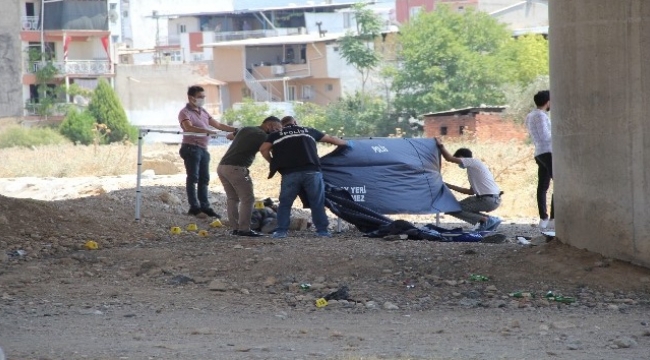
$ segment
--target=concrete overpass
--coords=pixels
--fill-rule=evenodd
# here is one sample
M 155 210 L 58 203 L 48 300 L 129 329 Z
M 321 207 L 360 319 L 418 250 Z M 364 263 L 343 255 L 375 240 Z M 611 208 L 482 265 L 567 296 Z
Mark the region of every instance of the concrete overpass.
M 549 25 L 552 120 L 555 200 L 557 233 L 562 242 L 609 256 L 650 267 L 650 0 L 549 0 Z

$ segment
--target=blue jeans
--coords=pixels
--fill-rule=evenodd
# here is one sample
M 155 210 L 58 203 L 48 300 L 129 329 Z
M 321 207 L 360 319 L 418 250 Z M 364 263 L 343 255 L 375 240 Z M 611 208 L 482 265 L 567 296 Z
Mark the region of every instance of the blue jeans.
M 186 191 L 189 204 L 191 209 L 205 209 L 210 208 L 208 196 L 208 187 L 210 179 L 209 169 L 210 157 L 208 150 L 198 146 L 186 144 L 182 144 L 179 153 L 184 162 L 186 173 Z
M 276 232 L 287 232 L 289 228 L 291 211 L 292 206 L 301 189 L 306 193 L 312 214 L 312 220 L 317 232 L 327 232 L 329 223 L 325 210 L 325 195 L 323 178 L 321 172 L 307 171 L 290 173 L 282 176 L 278 210 L 277 215 L 278 226 Z

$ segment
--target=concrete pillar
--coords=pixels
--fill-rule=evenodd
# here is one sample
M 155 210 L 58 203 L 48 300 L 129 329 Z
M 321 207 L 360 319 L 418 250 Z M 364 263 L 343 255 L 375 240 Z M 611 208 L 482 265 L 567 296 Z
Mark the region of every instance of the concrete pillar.
M 549 4 L 551 95 L 556 226 L 558 236 L 562 242 L 609 256 L 650 267 L 650 0 L 551 0 Z
M 2 16 L 0 16 L 0 118 L 22 116 L 24 105 L 23 101 L 22 72 L 22 59 L 23 53 L 21 47 L 20 31 L 22 25 L 20 7 L 21 2 L 9 0 L 0 0 L 0 7 L 2 10 Z

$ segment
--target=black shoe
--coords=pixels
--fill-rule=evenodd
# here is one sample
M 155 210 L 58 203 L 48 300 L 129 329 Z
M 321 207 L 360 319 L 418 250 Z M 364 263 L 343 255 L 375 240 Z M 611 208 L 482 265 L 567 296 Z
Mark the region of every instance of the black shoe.
M 262 237 L 265 235 L 252 230 L 248 230 L 250 231 L 237 231 L 236 235 L 240 236 L 253 237 Z
M 196 216 L 202 213 L 202 210 L 198 208 L 190 208 L 188 212 L 187 211 L 187 215 Z
M 232 230 L 230 234 L 233 235 L 239 235 L 239 231 L 237 230 Z
M 212 208 L 204 208 L 206 209 L 201 209 L 200 212 L 202 212 L 210 217 L 214 217 L 220 220 L 221 216 L 215 212 Z

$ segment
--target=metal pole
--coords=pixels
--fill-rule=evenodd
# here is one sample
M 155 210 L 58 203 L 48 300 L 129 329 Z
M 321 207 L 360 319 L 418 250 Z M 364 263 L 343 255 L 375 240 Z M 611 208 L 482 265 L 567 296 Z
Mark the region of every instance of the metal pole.
M 141 190 L 141 180 L 142 158 L 143 133 L 143 129 L 139 129 L 138 136 L 138 142 L 137 165 L 137 169 L 136 192 L 135 217 L 136 222 L 140 220 L 141 198 L 142 197 Z
M 40 26 L 41 54 L 41 63 L 44 63 L 44 54 L 45 50 L 44 41 L 44 8 L 45 0 L 41 0 L 41 5 L 40 18 L 41 16 Z

